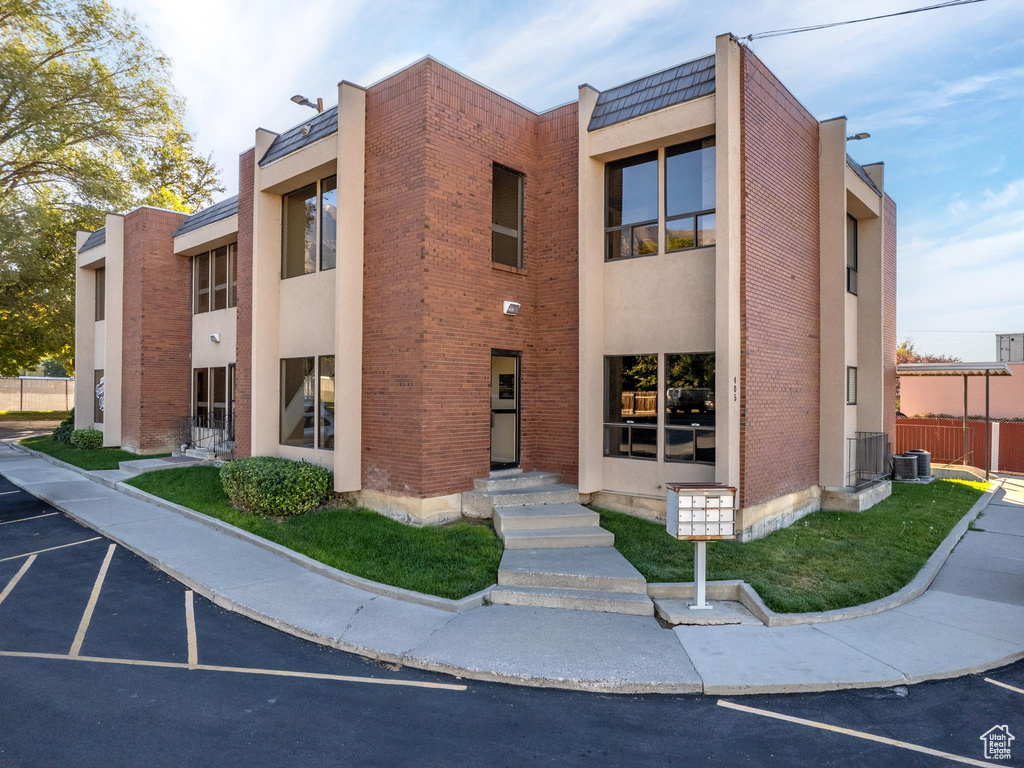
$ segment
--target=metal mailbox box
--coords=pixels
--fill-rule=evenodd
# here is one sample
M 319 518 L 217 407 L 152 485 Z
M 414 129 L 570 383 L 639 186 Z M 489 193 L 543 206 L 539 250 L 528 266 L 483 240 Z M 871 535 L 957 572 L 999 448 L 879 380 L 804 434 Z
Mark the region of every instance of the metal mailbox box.
M 736 488 L 712 484 L 668 483 L 667 491 L 666 527 L 669 534 L 678 539 L 701 541 L 734 539 L 736 518 Z

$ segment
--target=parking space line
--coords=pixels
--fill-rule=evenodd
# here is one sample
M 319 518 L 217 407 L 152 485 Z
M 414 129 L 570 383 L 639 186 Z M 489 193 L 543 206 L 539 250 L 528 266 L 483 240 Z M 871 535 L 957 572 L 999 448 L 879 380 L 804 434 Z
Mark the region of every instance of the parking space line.
M 36 555 L 31 555 L 11 579 L 0 594 L 0 605 L 7 598 L 24 574 L 36 559 Z
M 12 520 L 0 522 L 0 526 L 10 524 L 39 519 L 48 517 L 59 514 L 58 512 L 49 513 Z
M 4 492 L 0 492 L 0 496 L 7 495 L 9 495 L 24 492 L 20 489 L 16 490 L 15 490 Z
M 983 678 L 987 682 L 1015 692 L 1020 694 L 1024 694 L 1024 689 L 1019 688 L 996 680 L 989 678 Z M 2 596 L 0 596 L 0 601 L 2 601 Z
M 103 582 L 117 544 L 110 543 L 108 549 L 95 582 L 69 653 L 70 657 L 78 657 L 101 590 Z
M 198 667 L 197 639 L 195 623 L 194 604 L 194 592 L 186 589 L 185 598 L 186 627 L 187 633 L 188 659 L 188 666 L 194 669 Z
M 978 766 L 989 766 L 991 763 L 973 759 L 898 740 L 806 719 L 742 705 L 722 700 L 717 700 L 718 706 L 784 721 L 841 734 L 921 753 L 963 764 Z
M 7 657 L 58 660 L 178 669 L 193 671 L 206 671 L 335 681 L 456 691 L 466 691 L 468 686 L 461 684 L 449 684 L 424 681 L 378 678 L 308 672 L 210 665 L 199 665 L 192 667 L 187 663 L 84 656 L 72 656 L 63 654 L 32 652 L 0 651 L 0 657 Z
M 52 551 L 74 546 L 99 540 L 101 536 L 97 536 L 91 538 L 71 543 L 47 548 L 17 555 L 0 558 L 0 562 L 4 562 L 8 561 L 36 555 Z

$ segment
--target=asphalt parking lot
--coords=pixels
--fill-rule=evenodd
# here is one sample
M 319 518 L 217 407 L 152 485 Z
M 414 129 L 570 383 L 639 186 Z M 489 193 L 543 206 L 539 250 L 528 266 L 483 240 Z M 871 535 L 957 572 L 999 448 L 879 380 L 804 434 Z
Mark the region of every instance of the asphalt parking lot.
M 1024 765 L 1024 662 L 983 675 L 902 688 L 784 696 L 731 697 L 601 695 L 473 682 L 380 663 L 309 643 L 217 607 L 135 556 L 0 478 L 0 766 L 79 766 L 558 765 Z M 985 761 L 981 736 L 995 725 L 1005 725 L 1019 739 L 1011 760 Z

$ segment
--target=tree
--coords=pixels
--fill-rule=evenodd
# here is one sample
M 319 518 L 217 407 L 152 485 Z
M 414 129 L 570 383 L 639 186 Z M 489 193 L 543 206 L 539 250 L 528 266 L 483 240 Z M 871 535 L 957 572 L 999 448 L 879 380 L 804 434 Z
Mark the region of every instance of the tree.
M 23 367 L 34 367 L 43 356 L 55 356 L 70 366 L 73 352 L 75 229 L 101 226 L 104 211 L 122 211 L 141 203 L 190 212 L 209 203 L 222 188 L 210 157 L 199 154 L 181 120 L 185 105 L 169 83 L 170 62 L 147 41 L 132 15 L 98 0 L 0 0 L 0 375 L 10 375 Z
M 918 353 L 913 340 L 909 337 L 900 342 L 896 349 L 896 360 L 897 364 L 912 363 L 931 363 L 954 362 L 962 362 L 959 357 L 944 355 L 927 355 Z

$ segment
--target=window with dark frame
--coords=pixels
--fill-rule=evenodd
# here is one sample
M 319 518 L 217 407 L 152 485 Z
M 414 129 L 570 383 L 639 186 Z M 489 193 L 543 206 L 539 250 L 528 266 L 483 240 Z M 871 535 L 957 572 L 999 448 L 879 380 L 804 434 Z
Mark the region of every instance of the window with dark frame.
M 519 268 L 523 266 L 523 217 L 524 175 L 511 170 L 495 163 L 492 168 L 492 262 Z
M 228 307 L 237 307 L 237 244 L 229 244 L 228 249 L 229 279 Z
M 612 457 L 657 460 L 657 434 L 658 356 L 654 354 L 627 356 L 605 356 L 603 456 Z
M 658 152 L 650 152 L 641 155 L 608 163 L 605 167 L 605 260 L 614 260 L 658 253 Z
M 847 405 L 857 405 L 857 368 L 852 366 L 847 366 Z
M 321 270 L 333 269 L 336 265 L 337 209 L 336 176 L 330 176 L 282 196 L 282 258 L 281 275 L 282 279 L 311 274 L 317 271 L 317 264 Z
M 665 354 L 665 437 L 664 458 L 665 462 L 715 464 L 715 354 L 711 353 Z
M 703 139 L 670 147 L 665 150 L 665 251 L 671 252 L 714 245 L 716 241 L 715 201 L 716 187 L 716 160 L 715 137 Z
M 846 270 L 846 288 L 849 293 L 856 295 L 858 292 L 858 220 L 847 213 L 847 218 L 846 259 L 847 263 Z
M 95 270 L 95 321 L 101 321 L 105 319 L 105 268 L 102 267 Z
M 237 306 L 237 242 L 196 255 L 192 259 L 193 303 L 193 314 L 197 314 L 229 308 Z
M 214 250 L 211 255 L 212 261 L 212 295 L 211 310 L 214 311 L 228 308 L 228 278 L 229 274 L 228 255 L 228 249 L 225 245 Z
M 210 311 L 210 293 L 211 277 L 210 252 L 196 255 L 193 261 L 193 270 L 195 291 L 194 306 L 194 313 L 198 314 Z
M 94 423 L 101 424 L 104 422 L 104 410 L 101 406 L 101 399 L 99 393 L 100 384 L 104 382 L 104 369 L 94 370 Z
M 318 447 L 323 450 L 334 450 L 335 418 L 335 356 L 319 356 L 318 389 Z
M 280 443 L 284 445 L 309 448 L 315 447 L 315 412 L 316 386 L 314 378 L 315 358 L 311 357 L 281 359 L 280 386 Z
M 195 422 L 198 427 L 209 427 L 211 418 L 210 397 L 210 374 L 208 368 L 195 368 L 193 376 L 193 399 Z

